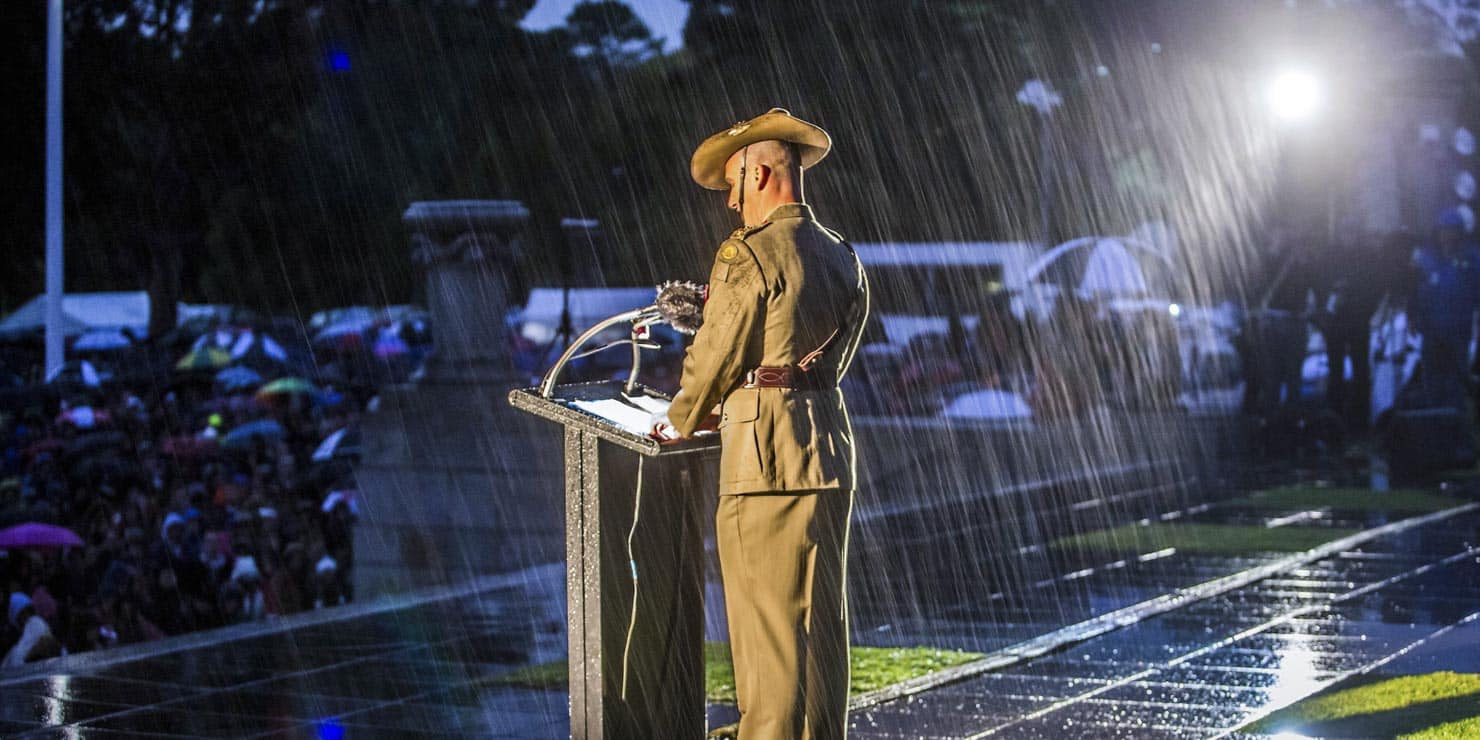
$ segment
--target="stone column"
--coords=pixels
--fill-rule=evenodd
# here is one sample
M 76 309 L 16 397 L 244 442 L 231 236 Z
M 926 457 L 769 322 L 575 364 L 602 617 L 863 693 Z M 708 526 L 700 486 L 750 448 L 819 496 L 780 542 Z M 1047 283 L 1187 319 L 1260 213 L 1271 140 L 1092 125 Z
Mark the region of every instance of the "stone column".
M 506 391 L 526 383 L 513 366 L 505 314 L 518 277 L 515 269 L 527 238 L 529 213 L 521 203 L 510 201 L 415 202 L 403 216 L 411 241 L 411 263 L 424 274 L 434 347 L 421 374 L 411 383 L 381 389 L 379 409 L 366 415 L 362 427 L 362 462 L 356 473 L 363 503 L 355 537 L 356 598 L 456 582 L 478 575 L 511 571 L 563 559 L 561 438 L 558 431 L 508 407 Z
M 502 320 L 513 292 L 517 263 L 523 251 L 530 212 L 518 201 L 446 201 L 413 203 L 402 218 L 410 233 L 412 264 L 422 271 L 426 284 L 426 297 L 436 343 L 425 370 L 427 380 L 507 380 L 513 378 L 507 333 Z

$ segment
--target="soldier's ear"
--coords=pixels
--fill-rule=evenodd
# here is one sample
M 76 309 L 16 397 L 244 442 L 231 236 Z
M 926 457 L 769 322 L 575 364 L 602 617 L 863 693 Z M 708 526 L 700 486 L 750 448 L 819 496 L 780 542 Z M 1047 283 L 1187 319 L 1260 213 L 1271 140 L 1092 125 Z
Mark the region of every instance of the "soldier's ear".
M 765 189 L 772 180 L 773 174 L 773 169 L 767 165 L 755 165 L 753 177 L 755 185 L 755 189 L 758 191 Z

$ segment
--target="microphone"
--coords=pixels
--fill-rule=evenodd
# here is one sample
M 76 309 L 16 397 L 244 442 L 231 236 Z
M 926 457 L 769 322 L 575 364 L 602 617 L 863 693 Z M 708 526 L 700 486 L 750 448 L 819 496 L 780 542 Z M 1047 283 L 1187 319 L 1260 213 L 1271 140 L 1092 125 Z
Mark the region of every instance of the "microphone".
M 694 335 L 703 323 L 703 309 L 707 290 L 706 286 L 687 281 L 667 281 L 657 287 L 657 297 L 654 305 L 663 320 L 679 332 L 688 335 Z
M 632 337 L 582 354 L 591 354 L 618 344 L 631 343 L 633 351 L 632 369 L 628 378 L 627 393 L 634 392 L 640 357 L 639 351 L 643 346 L 638 332 L 655 323 L 666 322 L 682 334 L 694 335 L 703 323 L 703 310 L 707 287 L 688 281 L 668 281 L 657 287 L 657 296 L 653 305 L 623 312 L 600 321 L 576 338 L 546 373 L 539 386 L 539 394 L 545 398 L 551 398 L 558 378 L 566 364 L 576 356 L 582 346 L 607 328 L 624 323 L 632 323 Z

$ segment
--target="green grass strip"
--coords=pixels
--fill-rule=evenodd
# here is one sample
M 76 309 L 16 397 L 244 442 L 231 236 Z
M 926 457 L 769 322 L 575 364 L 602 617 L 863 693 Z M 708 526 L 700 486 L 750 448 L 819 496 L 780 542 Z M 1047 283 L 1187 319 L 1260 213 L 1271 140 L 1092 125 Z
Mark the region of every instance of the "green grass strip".
M 1289 732 L 1311 737 L 1398 737 L 1431 739 L 1480 737 L 1480 674 L 1436 673 L 1383 679 L 1368 677 L 1335 686 L 1273 714 L 1243 729 L 1252 733 L 1274 733 Z
M 983 654 L 926 647 L 890 648 L 856 646 L 851 649 L 851 693 L 856 694 L 874 690 L 946 668 L 979 659 Z M 732 703 L 736 702 L 734 674 L 729 644 L 722 642 L 705 642 L 705 661 L 706 697 L 709 702 Z M 498 684 L 543 689 L 567 689 L 568 670 L 566 661 L 561 660 L 523 668 L 497 678 L 494 682 Z
M 1298 552 L 1308 550 L 1329 541 L 1355 534 L 1357 529 L 1291 526 L 1271 528 L 1247 525 L 1154 523 L 1147 525 L 1134 524 L 1056 539 L 1053 544 L 1056 548 L 1131 553 L 1145 553 L 1171 548 L 1184 552 L 1219 554 L 1234 554 L 1260 552 Z
M 1385 491 L 1357 488 L 1298 486 L 1288 486 L 1253 493 L 1249 496 L 1224 502 L 1224 507 L 1246 507 L 1269 511 L 1301 511 L 1326 508 L 1342 511 L 1367 512 L 1382 511 L 1425 513 L 1443 510 L 1464 503 L 1458 499 L 1430 491 L 1411 489 L 1397 489 Z

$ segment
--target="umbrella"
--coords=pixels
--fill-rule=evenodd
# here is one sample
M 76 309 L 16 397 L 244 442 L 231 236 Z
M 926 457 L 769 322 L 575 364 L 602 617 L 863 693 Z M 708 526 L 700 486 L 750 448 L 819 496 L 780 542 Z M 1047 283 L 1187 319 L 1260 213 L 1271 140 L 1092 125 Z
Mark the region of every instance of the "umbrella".
M 1084 237 L 1066 242 L 1045 253 L 1027 271 L 1029 281 L 1057 284 L 1086 296 L 1095 295 L 1110 297 L 1140 296 L 1164 292 L 1171 272 L 1171 261 L 1153 246 L 1133 238 Z
M 343 503 L 352 515 L 358 516 L 359 511 L 357 490 L 348 489 L 346 490 L 334 490 L 329 493 L 321 505 L 321 510 L 325 513 L 330 513 L 338 505 Z
M 276 421 L 270 418 L 246 423 L 234 429 L 223 438 L 220 443 L 224 447 L 249 447 L 254 437 L 260 436 L 264 438 L 280 438 L 284 432 L 283 427 Z
M 263 381 L 262 375 L 250 368 L 238 365 L 226 368 L 216 374 L 215 379 L 227 392 L 249 389 L 256 386 Z
M 85 545 L 83 541 L 76 533 L 63 527 L 33 522 L 19 525 L 0 531 L 0 549 L 60 547 L 73 547 Z
M 360 452 L 360 436 L 358 427 L 353 428 L 345 427 L 334 432 L 324 439 L 316 449 L 311 458 L 315 462 L 324 462 L 337 457 L 358 456 Z
M 257 391 L 256 396 L 259 400 L 265 400 L 275 396 L 297 394 L 313 395 L 318 393 L 319 389 L 312 383 L 306 379 L 295 377 L 285 377 L 273 381 L 265 385 Z
M 337 391 L 327 390 L 319 394 L 315 401 L 321 406 L 331 408 L 337 406 L 345 401 L 345 395 Z
M 223 367 L 231 362 L 231 355 L 227 350 L 215 347 L 204 347 L 190 351 L 176 363 L 175 368 L 182 371 L 195 370 L 215 370 Z
M 80 336 L 72 345 L 73 351 L 105 351 L 125 348 L 132 346 L 133 341 L 119 329 L 101 329 L 89 331 Z
M 256 353 L 277 361 L 286 361 L 288 356 L 286 350 L 276 341 L 265 335 L 258 335 L 249 330 L 241 333 L 231 347 L 232 358 L 240 358 L 255 350 Z
M 341 321 L 326 327 L 313 336 L 313 344 L 318 345 L 328 345 L 340 348 L 358 347 L 363 341 L 365 332 L 375 324 L 375 319 L 360 317 Z

